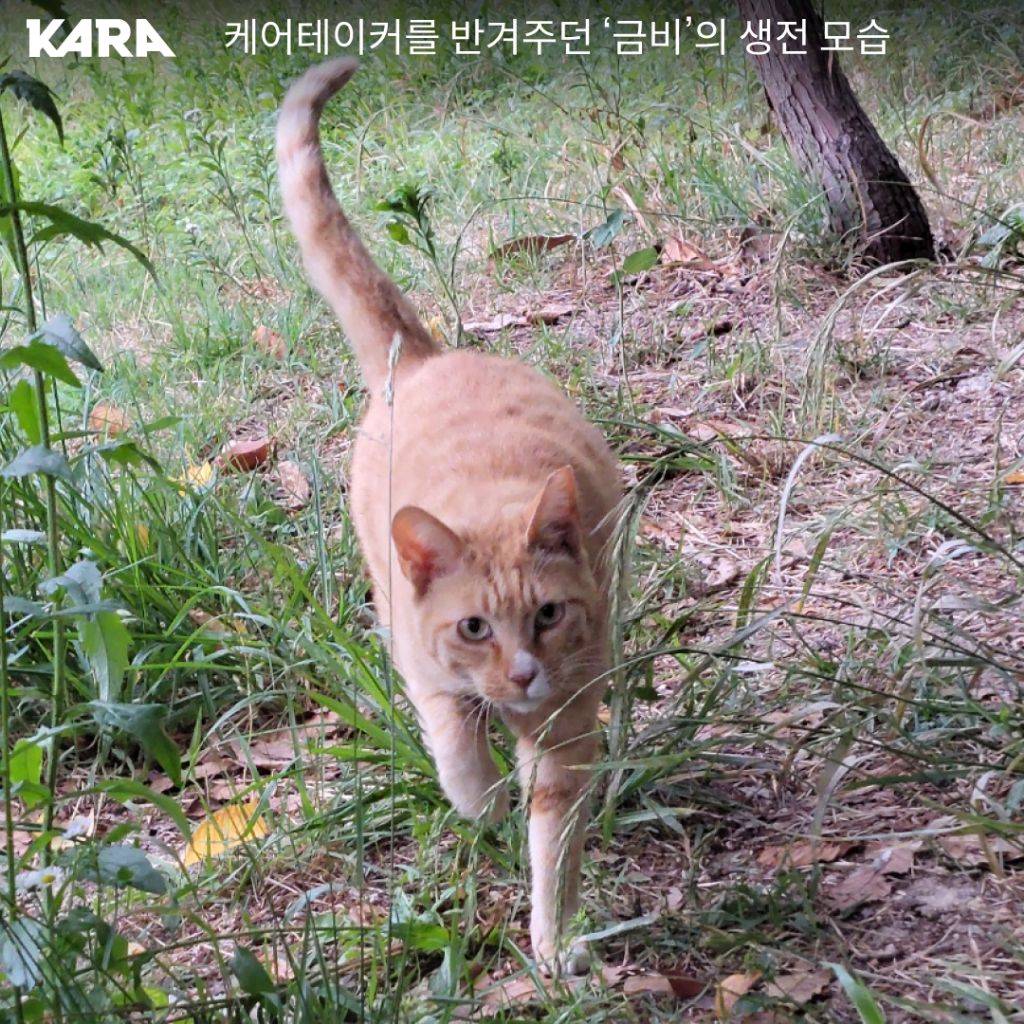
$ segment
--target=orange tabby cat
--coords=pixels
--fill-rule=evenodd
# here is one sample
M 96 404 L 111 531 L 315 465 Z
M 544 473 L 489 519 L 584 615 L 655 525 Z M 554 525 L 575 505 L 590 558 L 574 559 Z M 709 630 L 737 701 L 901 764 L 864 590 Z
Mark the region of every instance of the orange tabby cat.
M 535 956 L 549 966 L 558 952 L 563 925 L 576 909 L 589 766 L 597 748 L 596 712 L 608 663 L 609 543 L 621 494 L 618 466 L 601 435 L 547 378 L 524 364 L 470 351 L 441 351 L 394 283 L 377 267 L 341 210 L 330 185 L 320 147 L 318 121 L 326 101 L 352 76 L 357 62 L 343 58 L 311 69 L 289 90 L 278 121 L 277 154 L 284 203 L 311 279 L 339 316 L 365 377 L 371 398 L 354 447 L 351 476 L 351 516 L 372 576 L 378 616 L 391 631 L 394 659 L 417 711 L 443 787 L 454 806 L 466 816 L 500 818 L 510 802 L 488 747 L 485 711 L 495 708 L 516 736 L 521 784 L 530 794 L 529 845 L 532 881 L 531 939 Z

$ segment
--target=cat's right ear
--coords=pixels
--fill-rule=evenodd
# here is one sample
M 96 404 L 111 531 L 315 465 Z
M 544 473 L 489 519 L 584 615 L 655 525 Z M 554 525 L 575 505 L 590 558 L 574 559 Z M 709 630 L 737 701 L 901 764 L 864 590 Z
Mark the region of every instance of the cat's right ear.
M 430 513 L 416 506 L 406 506 L 397 512 L 392 521 L 392 534 L 401 570 L 413 585 L 418 596 L 423 596 L 435 579 L 453 571 L 461 557 L 463 550 L 463 543 L 456 534 Z

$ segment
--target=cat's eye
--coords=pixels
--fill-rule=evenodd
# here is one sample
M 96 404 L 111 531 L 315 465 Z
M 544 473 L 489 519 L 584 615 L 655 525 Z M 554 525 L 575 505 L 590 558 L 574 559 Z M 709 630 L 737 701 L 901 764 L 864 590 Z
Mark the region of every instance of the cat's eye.
M 545 630 L 550 628 L 557 624 L 563 617 L 565 610 L 565 604 L 561 602 L 548 602 L 541 606 L 537 611 L 535 618 L 535 625 L 538 630 Z
M 490 625 L 483 618 L 472 616 L 460 620 L 457 627 L 458 632 L 462 639 L 471 642 L 479 642 L 488 639 L 492 632 Z

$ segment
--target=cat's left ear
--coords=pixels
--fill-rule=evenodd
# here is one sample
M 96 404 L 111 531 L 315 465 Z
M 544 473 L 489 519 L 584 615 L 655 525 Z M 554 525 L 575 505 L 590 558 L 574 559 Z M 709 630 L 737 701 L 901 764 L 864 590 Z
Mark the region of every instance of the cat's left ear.
M 550 474 L 541 492 L 535 501 L 531 510 L 527 532 L 527 542 L 531 548 L 555 554 L 566 554 L 573 558 L 579 558 L 582 551 L 582 529 L 578 507 L 578 497 L 575 474 L 571 465 L 566 465 Z
M 433 580 L 454 571 L 462 555 L 464 543 L 452 530 L 434 516 L 419 507 L 407 506 L 398 511 L 392 521 L 392 535 L 402 572 L 413 584 L 418 596 L 425 594 Z

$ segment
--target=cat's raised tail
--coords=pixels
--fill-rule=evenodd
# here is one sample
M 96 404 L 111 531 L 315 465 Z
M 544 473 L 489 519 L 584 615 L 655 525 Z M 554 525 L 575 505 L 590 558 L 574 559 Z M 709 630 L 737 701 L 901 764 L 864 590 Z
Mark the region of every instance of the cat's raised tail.
M 399 367 L 402 371 L 438 352 L 435 342 L 395 283 L 377 266 L 340 207 L 329 180 L 320 143 L 319 120 L 327 101 L 349 80 L 359 64 L 355 59 L 341 58 L 312 67 L 290 87 L 278 117 L 276 149 L 280 183 L 285 209 L 299 245 L 310 280 L 336 313 L 354 349 L 368 387 L 375 393 L 387 379 L 390 353 L 396 334 L 401 336 Z

